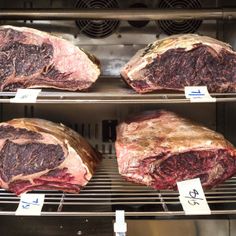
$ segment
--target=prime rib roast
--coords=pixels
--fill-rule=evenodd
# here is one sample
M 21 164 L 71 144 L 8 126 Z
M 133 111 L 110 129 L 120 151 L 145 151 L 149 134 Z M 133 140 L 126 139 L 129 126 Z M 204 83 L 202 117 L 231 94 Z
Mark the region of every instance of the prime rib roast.
M 73 91 L 87 90 L 97 79 L 100 73 L 99 62 L 95 57 L 77 47 L 65 40 L 35 29 L 22 27 L 4 26 L 0 26 L 0 91 L 14 91 L 20 88 L 52 88 Z
M 23 118 L 21 119 L 14 119 L 0 124 L 0 187 L 14 192 L 18 195 L 24 192 L 37 189 L 44 189 L 61 190 L 67 192 L 79 192 L 82 187 L 90 180 L 101 157 L 79 134 L 63 125 L 40 119 L 33 119 Z
M 201 36 L 194 34 L 185 34 L 172 36 L 159 40 L 138 51 L 124 67 L 121 72 L 123 78 L 137 93 L 144 93 L 159 90 L 184 90 L 184 86 L 207 86 L 210 92 L 236 92 L 236 53 L 228 44 L 206 36 Z
M 220 134 L 200 125 L 194 123 L 171 112 L 160 110 L 144 113 L 134 117 L 120 124 L 117 128 L 116 150 L 119 172 L 125 178 L 130 181 L 149 186 L 159 190 L 170 189 L 176 189 L 176 182 L 194 178 L 200 178 L 202 184 L 205 189 L 209 189 L 231 177 L 236 173 L 236 149 Z

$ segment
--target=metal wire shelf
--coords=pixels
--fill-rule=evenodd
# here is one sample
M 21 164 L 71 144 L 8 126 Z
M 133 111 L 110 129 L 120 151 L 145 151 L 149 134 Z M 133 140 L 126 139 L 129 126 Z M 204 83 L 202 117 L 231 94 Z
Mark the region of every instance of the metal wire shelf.
M 190 99 L 186 99 L 183 92 L 178 92 L 180 93 L 165 91 L 146 94 L 138 94 L 131 89 L 126 86 L 119 78 L 100 78 L 95 84 L 89 91 L 85 92 L 68 92 L 52 90 L 44 89 L 39 95 L 37 99 L 36 103 L 57 104 L 82 104 L 96 103 L 113 104 L 125 104 L 142 103 L 146 104 L 148 103 L 152 104 L 163 103 L 190 103 Z M 212 93 L 211 95 L 216 98 L 216 102 L 236 102 L 236 93 Z M 9 103 L 12 101 L 10 99 L 14 97 L 16 93 L 14 92 L 0 92 L 0 103 Z
M 122 209 L 126 211 L 126 217 L 165 218 L 193 218 L 192 216 L 185 216 L 182 207 L 179 202 L 178 193 L 173 191 L 156 191 L 145 186 L 142 186 L 127 182 L 119 175 L 115 158 L 116 157 L 106 156 L 92 179 L 84 189 L 78 194 L 63 193 L 58 191 L 33 191 L 36 193 L 45 193 L 45 202 L 42 211 L 42 216 L 115 216 L 115 210 Z M 208 203 L 212 212 L 207 218 L 221 218 L 236 217 L 236 176 L 221 184 L 211 190 L 205 192 Z M 14 215 L 19 202 L 19 197 L 12 193 L 0 188 L 0 215 Z M 194 218 L 205 218 L 207 216 L 194 216 Z

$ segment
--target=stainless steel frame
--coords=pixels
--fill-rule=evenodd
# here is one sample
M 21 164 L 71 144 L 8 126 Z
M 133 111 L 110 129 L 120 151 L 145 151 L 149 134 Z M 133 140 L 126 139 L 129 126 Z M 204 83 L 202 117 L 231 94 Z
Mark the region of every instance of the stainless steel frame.
M 165 37 L 154 21 L 150 21 L 147 27 L 138 29 L 130 26 L 125 20 L 165 20 L 204 19 L 203 23 L 197 32 L 214 37 L 230 43 L 236 47 L 235 32 L 236 7 L 234 1 L 226 0 L 204 1 L 203 9 L 176 9 L 172 10 L 156 9 L 125 9 L 125 4 L 119 9 L 72 9 L 72 2 L 60 3 L 60 0 L 49 0 L 39 10 L 36 6 L 40 7 L 40 1 L 30 9 L 20 9 L 20 1 L 14 1 L 18 9 L 11 9 L 11 4 L 7 1 L 1 5 L 0 14 L 0 19 L 3 24 L 13 24 L 23 26 L 34 27 L 51 32 L 70 40 L 76 45 L 82 46 L 96 55 L 101 59 L 104 69 L 103 74 L 108 75 L 109 78 L 100 78 L 91 90 L 85 93 L 44 90 L 39 94 L 36 104 L 10 104 L 10 98 L 14 97 L 15 93 L 5 92 L 0 92 L 0 116 L 2 120 L 18 117 L 37 117 L 65 123 L 80 133 L 94 145 L 100 152 L 104 153 L 104 160 L 93 178 L 80 194 L 66 194 L 56 191 L 35 191 L 47 194 L 41 217 L 20 217 L 14 216 L 20 198 L 8 191 L 0 189 L 0 218 L 1 224 L 0 235 L 82 235 L 112 235 L 112 221 L 115 209 L 125 209 L 129 227 L 137 227 L 143 223 L 143 228 L 148 228 L 145 219 L 155 219 L 154 225 L 158 225 L 157 233 L 166 223 L 173 231 L 169 234 L 159 234 L 164 235 L 198 235 L 210 235 L 227 236 L 235 234 L 236 202 L 236 176 L 210 191 L 206 191 L 206 196 L 212 212 L 211 216 L 186 216 L 183 211 L 178 198 L 178 193 L 173 191 L 156 191 L 146 187 L 126 182 L 119 176 L 115 155 L 113 140 L 103 140 L 102 124 L 104 120 L 114 120 L 119 122 L 130 114 L 144 110 L 164 108 L 175 111 L 196 121 L 201 122 L 210 128 L 220 131 L 232 142 L 236 143 L 235 133 L 236 129 L 235 122 L 236 116 L 235 107 L 236 93 L 218 94 L 212 94 L 216 99 L 216 103 L 192 104 L 185 98 L 183 92 L 177 93 L 166 92 L 140 95 L 135 93 L 117 78 L 110 78 L 115 75 L 119 75 L 120 67 L 140 48 L 158 38 Z M 73 21 L 79 19 L 115 19 L 122 20 L 121 26 L 113 35 L 103 39 L 92 39 L 81 34 Z M 191 233 L 186 234 L 186 228 L 191 224 Z M 177 232 L 181 225 L 186 226 L 181 233 Z M 95 233 L 91 233 L 91 228 L 97 228 Z M 134 223 L 135 218 L 140 221 Z M 176 223 L 175 219 L 182 219 Z M 85 224 L 87 229 L 82 228 Z M 41 231 L 44 227 L 46 232 Z M 176 224 L 176 229 L 172 226 Z
M 147 20 L 177 20 L 196 19 L 213 20 L 220 19 L 227 20 L 236 19 L 236 8 L 217 8 L 215 9 L 154 9 L 156 10 L 150 9 L 89 9 L 32 9 L 26 9 L 22 10 L 16 9 L 4 9 L 0 10 L 0 19 L 13 20 L 62 20 L 85 19 L 91 19 L 102 20 L 106 19 L 115 20 L 130 20 L 134 21 Z

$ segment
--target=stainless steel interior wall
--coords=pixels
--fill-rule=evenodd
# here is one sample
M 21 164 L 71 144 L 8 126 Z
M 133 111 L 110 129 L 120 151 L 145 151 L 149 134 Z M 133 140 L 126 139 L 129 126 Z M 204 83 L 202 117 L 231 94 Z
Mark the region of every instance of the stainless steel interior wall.
M 192 119 L 204 124 L 210 128 L 221 131 L 236 145 L 236 103 L 228 104 L 193 104 L 145 105 L 134 104 L 130 105 L 67 105 L 39 105 L 7 104 L 1 105 L 1 119 L 6 120 L 18 117 L 38 117 L 64 123 L 81 132 L 83 127 L 84 136 L 97 146 L 101 152 L 109 152 L 109 146 L 111 142 L 103 142 L 102 120 L 116 120 L 120 121 L 130 114 L 144 110 L 159 109 L 159 108 L 173 110 Z M 27 21 L 27 25 L 53 32 L 93 52 L 102 60 L 104 75 L 119 75 L 119 71 L 123 64 L 140 48 L 146 44 L 153 41 L 157 38 L 165 36 L 157 26 L 155 22 L 150 22 L 146 28 L 137 29 L 132 27 L 126 22 L 122 22 L 118 30 L 109 37 L 101 39 L 92 39 L 79 33 L 74 21 L 64 22 L 49 22 L 46 24 L 43 22 L 33 22 Z M 26 236 L 31 235 L 37 236 L 46 235 L 52 236 L 65 235 L 112 235 L 112 219 L 94 219 L 88 220 L 81 218 L 37 218 L 33 219 L 4 217 L 1 222 L 0 232 L 0 236 L 6 236 L 17 235 L 13 232 L 18 231 L 18 235 L 22 235 Z M 219 236 L 229 236 L 236 235 L 236 221 L 232 220 L 196 220 L 162 221 L 157 220 L 151 221 L 138 221 L 130 220 L 128 223 L 128 236 L 148 235 L 167 236 L 171 235 L 202 236 L 214 235 Z M 236 22 L 228 21 L 226 22 L 205 22 L 197 32 L 219 38 L 230 43 L 236 50 Z M 62 1 L 55 0 L 51 1 L 32 1 L 41 7 L 47 7 L 51 4 L 55 7 L 67 7 L 74 4 L 77 1 Z M 22 7 L 30 1 L 10 1 L 2 0 L 0 4 L 1 7 L 17 6 Z M 226 6 L 235 5 L 235 1 L 222 0 L 217 3 L 221 6 Z M 216 1 L 206 1 L 202 0 L 203 4 L 210 5 L 217 5 Z M 26 23 L 21 21 L 14 24 L 21 25 Z M 125 5 L 127 1 L 119 1 Z M 96 123 L 99 128 L 95 131 Z M 98 136 L 94 133 L 98 131 Z M 114 152 L 113 146 L 111 151 Z

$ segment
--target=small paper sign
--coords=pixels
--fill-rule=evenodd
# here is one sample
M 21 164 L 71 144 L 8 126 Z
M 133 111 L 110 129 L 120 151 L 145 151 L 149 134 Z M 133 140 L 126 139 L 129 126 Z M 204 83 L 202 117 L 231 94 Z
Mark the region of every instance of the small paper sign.
M 211 97 L 206 86 L 186 86 L 185 89 L 185 97 L 188 99 L 190 99 L 190 102 L 216 102 L 216 98 Z
M 195 178 L 197 179 L 193 179 L 180 182 L 177 182 L 177 186 L 180 194 L 179 198 L 186 215 L 206 215 L 211 214 L 211 212 L 208 204 L 199 178 Z
M 11 98 L 10 101 L 12 103 L 35 103 L 39 94 L 41 91 L 41 89 L 18 89 L 14 98 Z
M 15 213 L 15 215 L 31 215 L 29 216 L 37 215 L 41 215 L 41 211 L 44 203 L 45 194 L 22 194 L 20 200 L 20 202 L 17 209 Z

